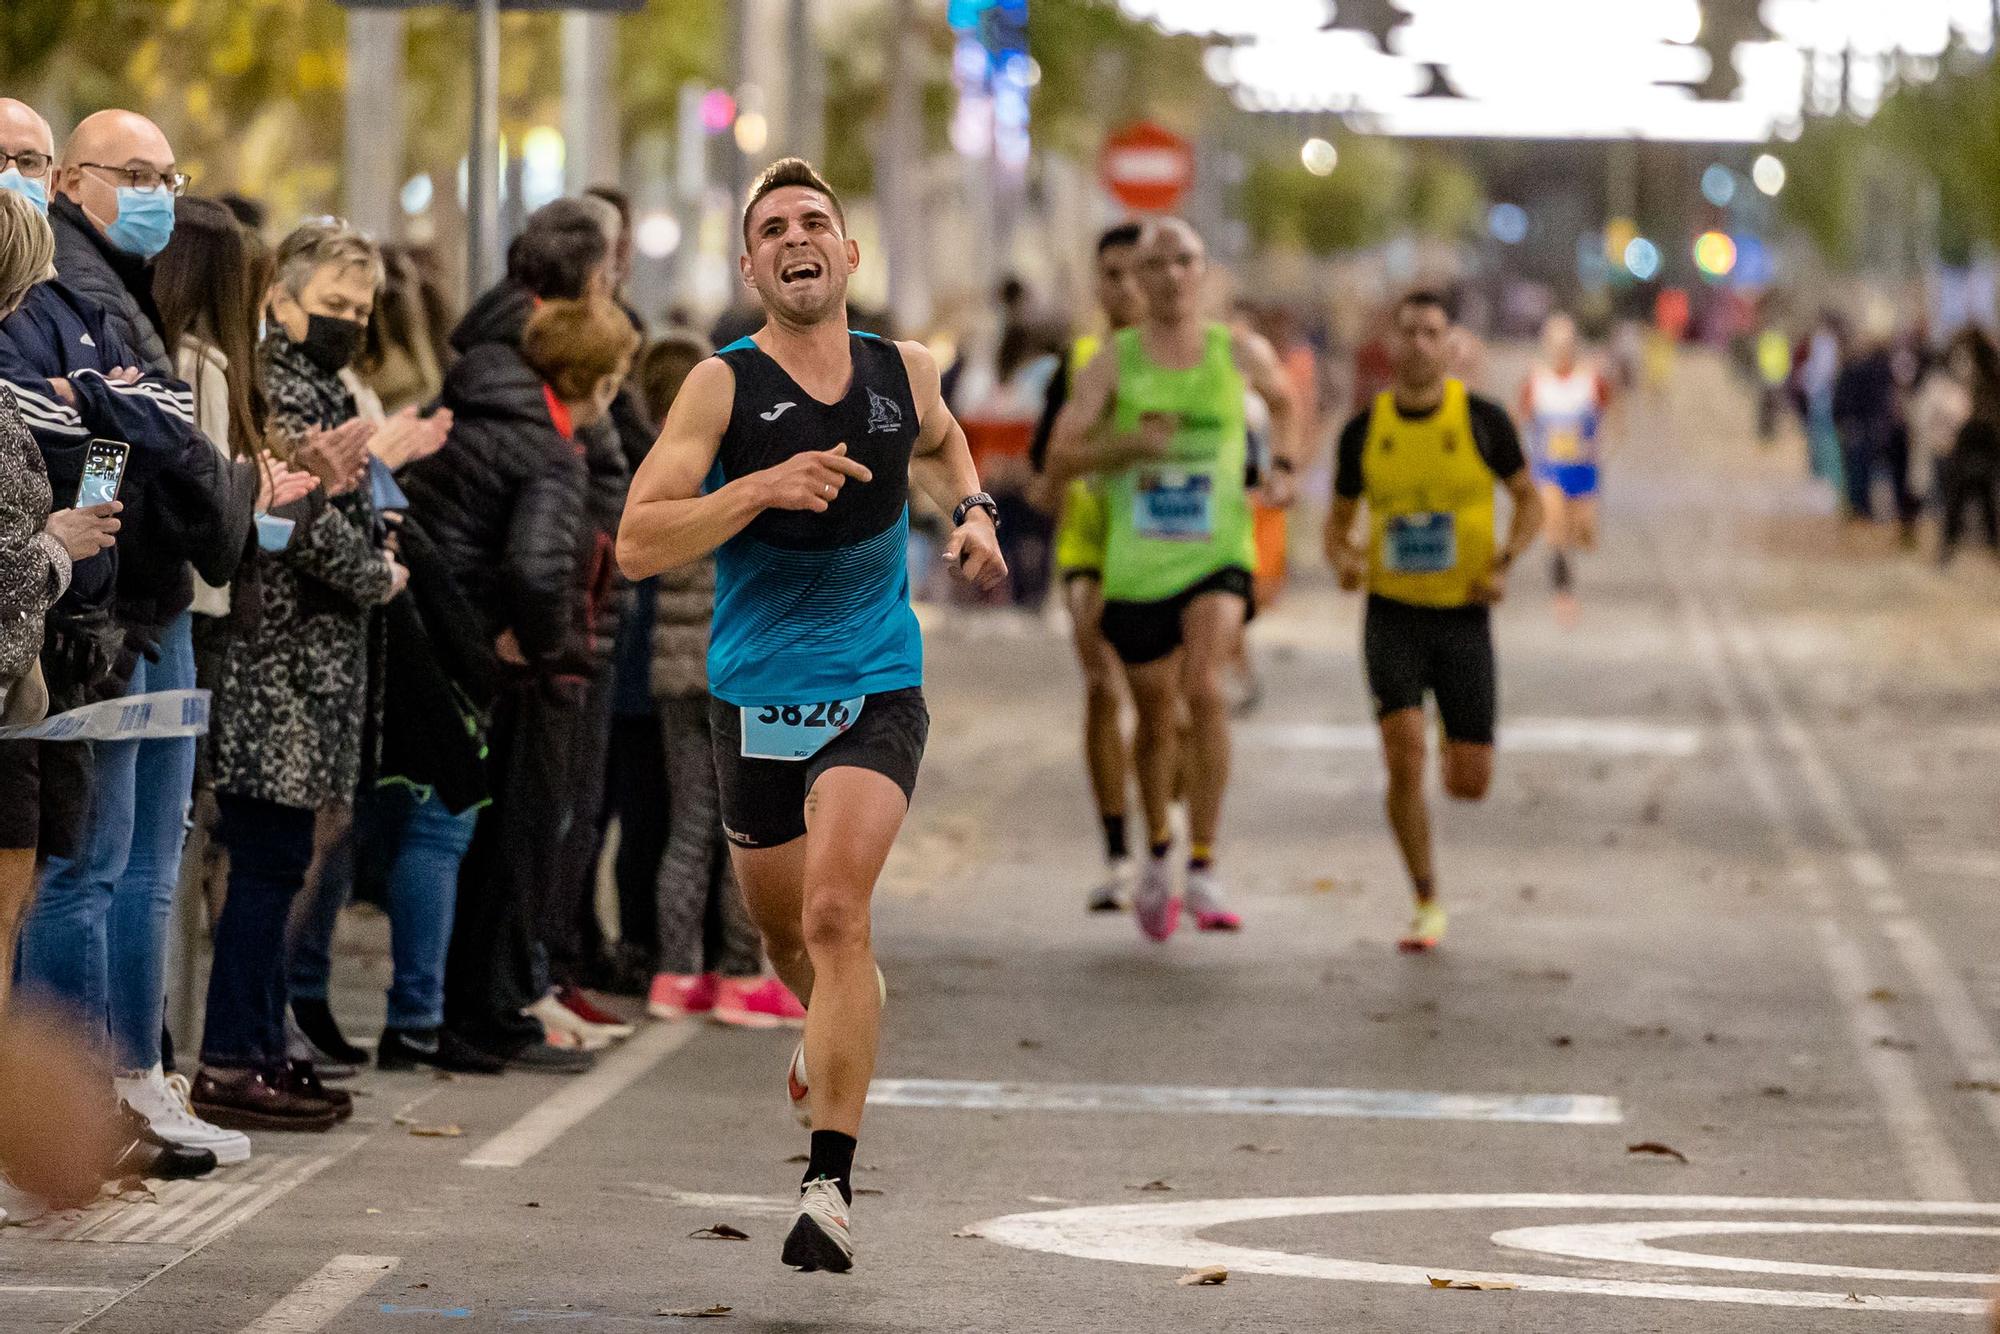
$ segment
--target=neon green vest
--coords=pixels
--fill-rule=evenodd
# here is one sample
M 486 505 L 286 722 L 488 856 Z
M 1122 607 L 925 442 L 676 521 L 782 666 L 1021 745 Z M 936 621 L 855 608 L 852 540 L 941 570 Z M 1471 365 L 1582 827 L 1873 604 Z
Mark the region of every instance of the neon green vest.
M 1145 602 L 1168 599 L 1224 568 L 1255 569 L 1254 533 L 1246 489 L 1245 385 L 1233 361 L 1231 332 L 1225 324 L 1208 325 L 1202 361 L 1185 371 L 1160 367 L 1145 353 L 1139 329 L 1122 330 L 1113 337 L 1119 368 L 1112 428 L 1121 433 L 1135 431 L 1144 413 L 1170 413 L 1180 420 L 1166 461 L 1142 463 L 1104 478 L 1104 492 L 1109 514 L 1103 593 L 1107 600 Z

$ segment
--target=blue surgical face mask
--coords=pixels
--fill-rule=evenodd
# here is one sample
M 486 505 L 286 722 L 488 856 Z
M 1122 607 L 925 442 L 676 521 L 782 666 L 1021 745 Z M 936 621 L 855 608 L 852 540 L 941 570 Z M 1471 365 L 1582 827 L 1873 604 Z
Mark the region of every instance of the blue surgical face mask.
M 143 190 L 131 187 L 120 187 L 116 191 L 119 211 L 116 220 L 105 230 L 106 239 L 119 250 L 150 260 L 164 249 L 173 234 L 175 216 L 175 197 L 165 189 Z
M 9 189 L 21 194 L 31 201 L 42 214 L 46 215 L 48 208 L 48 196 L 45 182 L 41 179 L 24 177 L 17 168 L 11 166 L 0 174 L 0 189 Z

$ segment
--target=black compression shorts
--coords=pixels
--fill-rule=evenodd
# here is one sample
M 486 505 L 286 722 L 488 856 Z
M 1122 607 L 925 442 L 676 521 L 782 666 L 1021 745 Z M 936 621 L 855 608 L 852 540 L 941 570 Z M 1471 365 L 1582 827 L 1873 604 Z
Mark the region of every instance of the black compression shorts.
M 1366 605 L 1363 640 L 1367 676 L 1378 720 L 1406 708 L 1422 708 L 1427 692 L 1435 697 L 1447 738 L 1477 746 L 1494 744 L 1497 713 L 1497 676 L 1489 608 L 1477 605 L 1451 608 L 1420 607 L 1371 594 Z
M 743 756 L 741 707 L 711 697 L 710 713 L 724 832 L 733 845 L 754 849 L 777 847 L 806 834 L 805 799 L 820 776 L 833 767 L 853 767 L 880 773 L 897 783 L 907 799 L 913 797 L 928 733 L 929 717 L 921 688 L 915 687 L 866 696 L 859 716 L 846 730 L 807 760 L 775 760 Z
M 1227 593 L 1241 598 L 1246 606 L 1246 622 L 1254 612 L 1253 579 L 1249 570 L 1230 566 L 1208 576 L 1169 598 L 1148 602 L 1106 601 L 1100 631 L 1126 665 L 1142 665 L 1162 659 L 1184 645 L 1183 619 L 1185 611 L 1196 598 L 1209 593 Z

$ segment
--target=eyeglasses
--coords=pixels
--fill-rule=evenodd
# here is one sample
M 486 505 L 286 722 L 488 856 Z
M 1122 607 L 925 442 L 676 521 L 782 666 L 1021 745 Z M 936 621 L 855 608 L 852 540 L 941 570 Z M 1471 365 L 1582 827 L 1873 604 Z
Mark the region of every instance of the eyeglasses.
M 7 153 L 0 150 L 0 170 L 4 170 L 10 165 L 16 167 L 24 177 L 37 178 L 43 176 L 51 165 L 53 160 L 49 155 L 30 150 L 18 153 Z
M 128 168 L 87 162 L 78 164 L 84 168 L 106 172 L 125 186 L 142 191 L 151 192 L 164 187 L 175 197 L 183 195 L 191 180 L 186 174 L 170 169 L 166 173 L 144 165 Z

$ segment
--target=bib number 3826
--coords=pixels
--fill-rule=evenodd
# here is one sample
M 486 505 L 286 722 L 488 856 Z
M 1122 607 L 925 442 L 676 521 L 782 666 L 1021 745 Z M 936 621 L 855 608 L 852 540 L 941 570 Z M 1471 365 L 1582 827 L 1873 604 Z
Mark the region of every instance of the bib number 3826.
M 1385 535 L 1385 563 L 1391 572 L 1405 574 L 1433 574 L 1453 570 L 1457 561 L 1457 538 L 1454 514 L 1446 512 L 1395 515 L 1388 522 Z
M 741 707 L 741 755 L 746 758 L 788 761 L 808 760 L 854 724 L 861 712 L 865 696 L 840 701 Z

